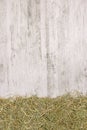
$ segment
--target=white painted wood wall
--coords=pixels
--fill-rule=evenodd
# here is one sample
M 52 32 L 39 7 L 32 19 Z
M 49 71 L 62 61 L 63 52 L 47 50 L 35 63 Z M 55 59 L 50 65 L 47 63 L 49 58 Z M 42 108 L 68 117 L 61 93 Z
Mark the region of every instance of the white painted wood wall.
M 63 94 L 69 92 L 76 90 L 82 92 L 84 95 L 87 91 L 87 0 L 0 0 L 0 97 L 6 97 L 15 95 L 26 96 L 36 95 L 41 97 L 44 96 L 48 96 L 55 97 Z

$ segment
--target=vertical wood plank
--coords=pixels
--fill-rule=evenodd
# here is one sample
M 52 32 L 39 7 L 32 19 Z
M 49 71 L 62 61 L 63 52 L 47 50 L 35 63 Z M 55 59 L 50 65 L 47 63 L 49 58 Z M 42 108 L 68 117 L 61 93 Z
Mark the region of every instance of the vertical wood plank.
M 44 96 L 54 97 L 70 92 L 75 91 L 73 90 L 79 91 L 85 94 L 87 91 L 87 48 L 87 39 L 86 41 L 87 33 L 87 7 L 86 9 L 87 1 L 85 0 L 45 0 L 7 0 L 0 0 L 0 96 L 4 96 L 9 95 L 7 96 L 16 95 L 27 96 L 36 95 L 41 97 Z
M 4 96 L 2 95 L 6 96 L 7 95 L 9 91 L 8 84 L 8 66 L 7 63 L 8 65 L 7 60 L 7 22 L 6 24 L 7 16 L 7 10 L 6 1 L 5 0 L 1 0 L 0 3 L 0 96 Z

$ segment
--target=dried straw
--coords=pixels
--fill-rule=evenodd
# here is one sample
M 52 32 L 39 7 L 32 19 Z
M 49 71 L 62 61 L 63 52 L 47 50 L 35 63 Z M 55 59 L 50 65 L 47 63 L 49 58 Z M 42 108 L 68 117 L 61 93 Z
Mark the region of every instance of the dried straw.
M 0 130 L 87 130 L 87 96 L 79 96 L 74 98 L 69 95 L 66 95 L 64 96 L 52 99 L 48 98 L 40 98 L 34 97 L 28 98 L 18 97 L 14 99 L 10 98 L 11 99 L 0 99 Z

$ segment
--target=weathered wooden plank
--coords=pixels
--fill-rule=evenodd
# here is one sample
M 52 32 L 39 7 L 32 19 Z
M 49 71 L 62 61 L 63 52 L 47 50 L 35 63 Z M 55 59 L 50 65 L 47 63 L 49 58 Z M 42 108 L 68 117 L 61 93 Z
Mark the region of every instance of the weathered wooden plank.
M 62 94 L 76 90 L 80 91 L 85 94 L 87 91 L 87 50 L 87 39 L 86 41 L 87 33 L 87 10 L 86 6 L 87 2 L 86 0 L 46 0 L 7 0 L 1 0 L 0 3 L 0 96 L 22 95 L 26 95 L 30 96 L 32 95 L 45 96 L 55 97 Z
M 7 55 L 7 34 L 6 29 L 7 25 L 6 20 L 6 13 L 7 9 L 6 2 L 5 0 L 1 0 L 0 3 L 0 96 L 4 96 L 2 95 L 6 96 L 6 94 L 7 94 L 9 90 L 8 85 L 8 70 Z

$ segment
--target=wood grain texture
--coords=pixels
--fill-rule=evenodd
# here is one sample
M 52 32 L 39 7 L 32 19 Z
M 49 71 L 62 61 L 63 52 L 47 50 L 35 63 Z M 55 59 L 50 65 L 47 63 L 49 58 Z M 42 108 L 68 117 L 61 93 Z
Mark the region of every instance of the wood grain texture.
M 65 94 L 65 93 L 74 91 L 75 90 L 82 92 L 84 95 L 87 91 L 87 23 L 87 1 L 85 0 L 45 0 L 5 0 L 0 0 L 0 96 L 6 97 L 15 95 L 26 96 L 36 95 L 42 97 L 48 96 L 50 97 L 54 97 Z

